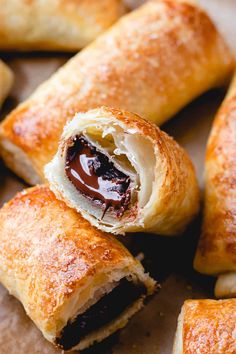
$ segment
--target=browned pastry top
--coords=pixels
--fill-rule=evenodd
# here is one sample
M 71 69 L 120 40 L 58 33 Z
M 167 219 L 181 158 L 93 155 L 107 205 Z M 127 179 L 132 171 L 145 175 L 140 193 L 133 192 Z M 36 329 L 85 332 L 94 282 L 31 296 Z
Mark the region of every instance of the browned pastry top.
M 183 320 L 183 354 L 236 354 L 236 299 L 231 299 L 229 300 L 189 300 L 185 302 L 183 310 L 184 317 Z
M 40 321 L 47 321 L 50 330 L 50 320 L 54 318 L 61 307 L 71 297 L 78 287 L 82 287 L 84 282 L 88 280 L 89 276 L 94 275 L 104 269 L 121 264 L 127 257 L 131 260 L 129 252 L 114 238 L 109 235 L 95 229 L 77 213 L 69 208 L 62 202 L 58 201 L 47 186 L 39 186 L 18 194 L 15 198 L 4 206 L 0 213 L 0 253 L 1 269 L 5 269 L 6 273 L 14 273 L 16 278 L 28 282 L 27 293 L 22 292 L 20 288 L 15 290 L 20 294 L 22 303 L 26 300 L 31 318 Z M 13 295 L 18 297 L 17 293 Z
M 202 236 L 201 236 L 195 261 L 195 266 L 197 270 L 208 273 L 220 273 L 225 271 L 236 270 L 236 81 L 234 81 L 229 94 L 225 100 L 214 121 L 213 126 L 208 143 L 206 157 L 206 181 L 205 208 L 203 228 Z

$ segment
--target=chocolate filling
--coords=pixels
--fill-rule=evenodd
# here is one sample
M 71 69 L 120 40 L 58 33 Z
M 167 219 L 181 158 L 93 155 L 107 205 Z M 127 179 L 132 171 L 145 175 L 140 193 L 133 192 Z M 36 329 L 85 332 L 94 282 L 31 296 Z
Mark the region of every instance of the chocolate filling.
M 73 322 L 69 321 L 62 331 L 60 336 L 56 340 L 56 344 L 65 350 L 69 350 L 75 346 L 87 335 L 94 331 L 99 330 L 103 326 L 109 323 L 116 318 L 138 299 L 143 295 L 146 294 L 146 288 L 142 285 L 135 284 L 124 277 L 119 283 L 111 292 L 104 296 L 84 313 L 77 316 L 77 317 Z
M 97 204 L 102 206 L 104 216 L 107 210 L 114 212 L 117 217 L 121 217 L 127 209 L 129 205 L 131 197 L 130 181 L 130 177 L 126 175 L 115 167 L 113 162 L 109 160 L 107 156 L 102 153 L 94 146 L 82 135 L 78 135 L 73 140 L 73 145 L 68 148 L 66 156 L 66 175 L 79 192 Z

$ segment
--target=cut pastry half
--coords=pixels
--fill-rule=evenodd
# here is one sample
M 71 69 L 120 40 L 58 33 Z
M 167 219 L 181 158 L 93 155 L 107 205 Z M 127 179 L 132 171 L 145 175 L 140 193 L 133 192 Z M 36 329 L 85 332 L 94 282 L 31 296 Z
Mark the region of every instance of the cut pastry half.
M 77 114 L 71 122 L 66 125 L 63 133 L 58 151 L 53 160 L 45 167 L 45 175 L 49 182 L 51 188 L 59 198 L 78 211 L 95 226 L 105 231 L 124 234 L 126 232 L 146 231 L 166 235 L 173 235 L 181 232 L 197 212 L 199 205 L 199 193 L 194 168 L 185 151 L 170 137 L 153 124 L 132 113 L 105 107 Z
M 14 76 L 12 71 L 4 62 L 0 60 L 0 108 L 5 99 L 8 95 L 12 87 L 13 82 L 14 80 Z
M 156 285 L 155 281 L 146 274 L 141 264 L 128 252 L 126 248 L 113 237 L 95 229 L 77 213 L 58 200 L 47 186 L 40 186 L 21 192 L 0 210 L 0 281 L 9 291 L 13 295 L 20 300 L 27 313 L 48 340 L 64 350 L 77 349 L 84 349 L 96 341 L 100 341 L 119 329 L 125 326 L 131 316 L 141 308 L 146 297 L 154 292 Z
M 228 93 L 213 123 L 207 146 L 205 166 L 205 196 L 204 215 L 202 231 L 194 262 L 195 269 L 202 273 L 218 276 L 218 278 L 215 289 L 215 295 L 218 297 L 236 297 L 236 161 L 235 157 L 236 147 L 236 76 L 235 76 Z
M 178 325 L 172 354 L 223 354 L 231 354 L 236 353 L 236 303 L 236 299 L 229 299 L 227 300 L 188 300 L 184 302 L 178 321 Z

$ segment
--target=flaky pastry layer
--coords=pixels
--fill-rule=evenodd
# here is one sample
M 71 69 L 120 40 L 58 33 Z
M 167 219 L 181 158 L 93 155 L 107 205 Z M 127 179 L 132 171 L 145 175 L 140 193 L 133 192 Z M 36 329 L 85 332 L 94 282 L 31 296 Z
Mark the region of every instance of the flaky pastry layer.
M 236 352 L 236 299 L 231 299 L 227 300 L 188 300 L 184 302 L 178 322 L 178 326 L 173 350 L 173 354 L 214 354 L 232 354 Z
M 79 212 L 94 225 L 102 230 L 117 233 L 144 231 L 167 235 L 174 235 L 181 232 L 197 212 L 199 207 L 199 192 L 194 168 L 185 151 L 170 137 L 155 125 L 130 112 L 122 111 L 106 107 L 102 107 L 85 113 L 77 114 L 71 122 L 65 127 L 58 152 L 52 161 L 46 167 L 46 176 L 50 184 L 50 188 L 55 192 L 57 196 Z M 130 203 L 129 207 L 122 217 L 113 216 L 109 209 L 104 213 L 102 208 L 84 197 L 75 187 L 67 177 L 66 172 L 66 162 L 67 150 L 74 138 L 81 134 L 86 135 L 100 147 L 100 151 L 107 155 L 118 167 L 135 181 L 131 190 L 136 196 Z
M 80 49 L 87 45 L 116 21 L 121 16 L 127 11 L 122 0 L 78 0 L 52 0 L 48 1 L 42 0 L 0 0 L 0 49 L 5 50 L 55 50 L 72 51 Z

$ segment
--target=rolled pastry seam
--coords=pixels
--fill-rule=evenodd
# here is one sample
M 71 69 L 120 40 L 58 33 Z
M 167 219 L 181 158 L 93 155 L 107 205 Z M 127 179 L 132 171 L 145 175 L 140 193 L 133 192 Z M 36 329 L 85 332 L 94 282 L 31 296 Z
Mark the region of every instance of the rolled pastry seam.
M 104 105 L 127 110 L 139 114 L 159 125 L 163 123 L 198 95 L 211 88 L 222 84 L 227 80 L 233 69 L 234 59 L 215 27 L 205 12 L 197 6 L 182 1 L 168 0 L 150 1 L 131 13 L 125 16 L 103 35 L 72 59 L 47 81 L 38 88 L 32 96 L 13 111 L 6 119 L 0 127 L 0 137 L 1 153 L 7 165 L 17 174 L 31 184 L 37 183 L 44 180 L 44 167 L 53 157 L 57 150 L 59 140 L 66 122 L 72 118 L 75 113 L 84 111 Z
M 205 166 L 205 192 L 204 215 L 202 231 L 194 262 L 195 269 L 203 273 L 219 276 L 215 291 L 216 297 L 231 297 L 236 295 L 236 258 L 235 254 L 236 244 L 236 191 L 235 187 L 236 165 L 235 155 L 236 147 L 236 76 L 235 76 L 228 93 L 213 123 L 207 146 Z
M 0 50 L 56 50 L 71 51 L 78 50 L 86 46 L 120 18 L 127 10 L 122 0 L 83 0 L 79 1 L 63 0 L 52 0 L 48 2 L 37 0 L 30 1 L 20 0 L 0 0 L 0 13 L 1 23 L 0 46 Z
M 45 167 L 45 175 L 52 189 L 59 199 L 64 200 L 67 204 L 81 213 L 90 223 L 103 230 L 118 234 L 128 232 L 146 231 L 164 235 L 174 235 L 181 232 L 197 212 L 199 205 L 199 191 L 193 166 L 185 151 L 170 137 L 155 125 L 132 113 L 106 107 L 102 107 L 83 113 L 78 113 L 66 126 L 63 133 L 58 151 L 53 160 Z
M 0 108 L 5 99 L 8 95 L 12 87 L 13 82 L 14 78 L 12 70 L 2 61 L 0 59 Z
M 207 354 L 212 353 L 216 354 L 235 353 L 236 351 L 235 329 L 236 319 L 236 299 L 230 299 L 226 300 L 189 300 L 185 301 L 180 314 L 174 343 L 173 354 Z
M 0 210 L 0 280 L 10 293 L 20 300 L 24 307 L 26 312 L 48 340 L 64 350 L 75 349 L 84 349 L 96 341 L 100 341 L 125 325 L 130 317 L 141 308 L 145 297 L 153 293 L 156 283 L 145 273 L 142 266 L 127 250 L 124 246 L 111 236 L 95 229 L 77 213 L 58 200 L 47 186 L 42 185 L 21 192 Z

